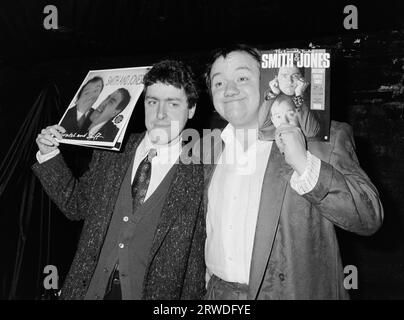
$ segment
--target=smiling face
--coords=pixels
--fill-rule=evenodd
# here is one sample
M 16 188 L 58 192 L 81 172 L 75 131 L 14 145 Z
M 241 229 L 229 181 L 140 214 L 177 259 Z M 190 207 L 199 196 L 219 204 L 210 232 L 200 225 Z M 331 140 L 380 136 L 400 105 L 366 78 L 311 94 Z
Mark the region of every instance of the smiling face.
M 210 74 L 212 99 L 215 109 L 223 118 L 231 123 L 236 128 L 248 129 L 257 127 L 258 123 L 259 101 L 260 101 L 259 86 L 260 71 L 257 62 L 250 54 L 240 51 L 233 51 L 225 57 L 221 56 L 213 63 Z
M 84 113 L 88 111 L 97 99 L 102 90 L 103 86 L 102 82 L 101 80 L 93 82 L 90 82 L 86 84 L 81 93 L 79 98 L 77 100 L 76 104 L 79 111 Z
M 187 120 L 192 118 L 195 112 L 195 106 L 188 108 L 188 101 L 184 88 L 179 89 L 171 85 L 169 85 L 159 82 L 157 82 L 147 87 L 145 94 L 145 124 L 151 140 L 155 144 L 169 144 L 173 139 L 177 138 L 184 128 L 187 122 Z
M 302 76 L 298 68 L 296 67 L 281 67 L 279 70 L 278 75 L 279 89 L 285 94 L 290 96 L 295 94 L 295 90 L 298 84 L 298 79 Z

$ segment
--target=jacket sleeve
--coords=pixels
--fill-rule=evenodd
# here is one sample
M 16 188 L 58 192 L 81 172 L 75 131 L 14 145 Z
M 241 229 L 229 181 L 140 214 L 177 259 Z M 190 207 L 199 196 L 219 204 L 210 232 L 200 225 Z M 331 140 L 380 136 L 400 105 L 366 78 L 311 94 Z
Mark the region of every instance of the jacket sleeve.
M 101 155 L 99 151 L 94 151 L 93 156 L 88 169 L 80 179 L 75 178 L 65 162 L 61 153 L 49 160 L 41 164 L 35 163 L 32 167 L 33 172 L 39 179 L 47 194 L 69 220 L 80 220 L 85 218 L 89 208 L 89 197 L 96 178 L 97 171 L 96 169 L 100 161 Z
M 313 190 L 303 196 L 314 205 L 323 216 L 342 229 L 362 235 L 370 235 L 377 231 L 382 224 L 383 216 L 383 209 L 377 190 L 359 164 L 355 151 L 355 146 L 351 127 L 347 124 L 339 123 L 340 127 L 336 131 L 336 135 L 329 159 L 329 162 L 321 161 L 321 165 L 319 177 L 316 185 Z
M 181 298 L 183 300 L 202 300 L 206 293 L 205 278 L 206 266 L 205 268 L 204 249 L 206 234 L 203 201 L 201 198 L 200 206 L 197 217 L 189 256 L 188 261 Z

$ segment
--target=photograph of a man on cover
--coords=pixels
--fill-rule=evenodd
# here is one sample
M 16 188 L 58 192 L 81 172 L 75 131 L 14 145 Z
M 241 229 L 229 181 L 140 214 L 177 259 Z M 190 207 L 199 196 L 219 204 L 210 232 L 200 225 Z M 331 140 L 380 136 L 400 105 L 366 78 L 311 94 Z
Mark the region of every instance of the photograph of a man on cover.
M 98 98 L 104 87 L 104 82 L 102 77 L 96 76 L 87 81 L 85 85 L 79 91 L 75 105 L 69 109 L 63 118 L 60 125 L 65 128 L 67 133 L 81 132 L 84 125 L 89 118 L 93 111 L 92 107 Z

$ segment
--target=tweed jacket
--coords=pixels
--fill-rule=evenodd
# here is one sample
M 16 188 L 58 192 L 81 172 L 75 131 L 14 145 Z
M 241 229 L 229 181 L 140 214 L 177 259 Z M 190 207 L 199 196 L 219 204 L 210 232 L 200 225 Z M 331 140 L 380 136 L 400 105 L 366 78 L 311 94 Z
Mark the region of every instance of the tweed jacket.
M 359 165 L 355 152 L 352 130 L 348 124 L 332 121 L 329 142 L 308 142 L 308 150 L 321 160 L 319 179 L 313 190 L 301 196 L 290 185 L 290 180 L 293 170 L 285 161 L 276 144 L 273 143 L 263 182 L 251 262 L 248 299 L 345 299 L 349 297 L 343 285 L 344 274 L 335 230 L 335 226 L 361 235 L 370 235 L 380 227 L 383 217 L 383 209 L 376 189 Z M 208 200 L 208 190 L 215 167 L 214 163 L 205 165 L 205 216 Z M 209 162 L 207 158 L 219 158 L 220 150 L 212 153 L 203 152 L 204 163 Z M 219 141 L 213 145 L 213 149 L 218 149 L 223 142 Z
M 72 220 L 85 219 L 76 254 L 62 289 L 61 299 L 83 299 L 97 264 L 98 259 L 108 228 L 123 178 L 134 157 L 135 152 L 144 135 L 135 134 L 130 136 L 122 152 L 115 152 L 95 150 L 88 171 L 78 180 L 73 177 L 61 154 L 41 164 L 35 163 L 33 169 L 47 193 L 65 215 Z M 202 207 L 203 185 L 203 169 L 201 165 L 186 165 L 179 162 L 168 192 L 154 238 L 144 279 L 143 299 L 201 299 L 205 292 L 205 269 L 204 256 L 205 224 Z

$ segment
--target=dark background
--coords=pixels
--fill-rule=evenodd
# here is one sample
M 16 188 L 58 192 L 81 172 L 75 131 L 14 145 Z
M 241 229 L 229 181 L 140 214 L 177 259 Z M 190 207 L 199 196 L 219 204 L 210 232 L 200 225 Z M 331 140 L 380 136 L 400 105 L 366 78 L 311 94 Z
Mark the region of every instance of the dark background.
M 350 292 L 353 299 L 404 299 L 404 138 L 404 18 L 404 1 L 365 2 L 353 1 L 328 2 L 249 0 L 228 0 L 222 1 L 192 0 L 161 1 L 153 0 L 127 0 L 103 1 L 77 0 L 41 1 L 3 0 L 0 5 L 0 134 L 2 145 L 0 151 L 0 299 L 32 299 L 49 298 L 42 286 L 44 265 L 51 264 L 58 266 L 60 281 L 64 279 L 73 257 L 82 223 L 68 221 L 49 200 L 31 174 L 30 167 L 35 161 L 35 137 L 43 127 L 57 123 L 88 70 L 149 65 L 163 58 L 178 58 L 189 62 L 198 74 L 202 73 L 209 52 L 212 48 L 235 42 L 247 43 L 265 49 L 318 46 L 331 50 L 331 119 L 347 122 L 353 126 L 358 156 L 361 164 L 379 190 L 385 213 L 384 226 L 372 237 L 363 237 L 338 230 L 344 265 L 352 264 L 358 267 L 359 288 Z M 206 92 L 202 94 L 195 119 L 191 125 L 200 128 L 213 127 L 222 124 L 214 112 Z M 75 173 L 79 176 L 86 167 L 92 150 L 81 147 L 63 146 L 62 151 Z M 52 4 L 58 8 L 58 30 L 44 30 L 44 6 Z M 345 16 L 343 10 L 346 5 L 356 5 L 358 12 L 358 30 L 345 30 L 343 23 Z M 143 131 L 141 99 L 128 131 Z

